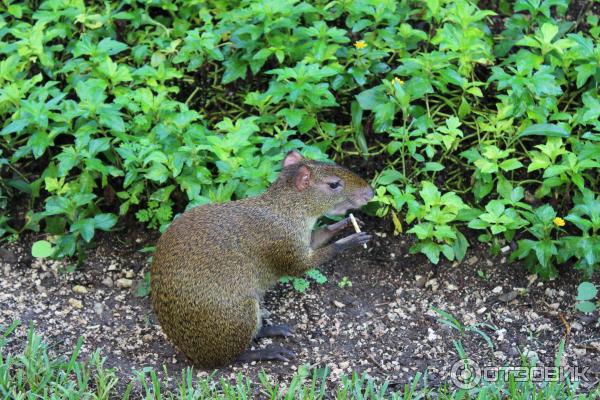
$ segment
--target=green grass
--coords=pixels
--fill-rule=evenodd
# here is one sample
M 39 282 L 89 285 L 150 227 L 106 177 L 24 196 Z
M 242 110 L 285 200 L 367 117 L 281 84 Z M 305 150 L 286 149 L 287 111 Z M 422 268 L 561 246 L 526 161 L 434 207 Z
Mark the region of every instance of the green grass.
M 21 353 L 11 354 L 6 349 L 7 340 L 18 325 L 16 321 L 10 327 L 0 330 L 0 397 L 6 399 L 232 399 L 250 399 L 254 398 L 277 399 L 433 399 L 596 399 L 600 397 L 600 385 L 588 393 L 577 394 L 578 385 L 566 382 L 551 382 L 538 385 L 530 381 L 521 382 L 509 381 L 483 385 L 470 390 L 457 390 L 450 382 L 438 388 L 428 384 L 426 375 L 417 374 L 411 383 L 400 387 L 392 387 L 386 382 L 381 383 L 366 375 L 343 376 L 339 384 L 331 384 L 327 379 L 329 372 L 327 368 L 309 370 L 302 366 L 285 387 L 269 380 L 267 374 L 262 372 L 256 382 L 239 374 L 235 381 L 216 378 L 214 374 L 205 379 L 197 379 L 192 368 L 183 369 L 180 377 L 168 384 L 166 370 L 160 377 L 157 371 L 149 367 L 137 371 L 129 378 L 119 377 L 114 369 L 105 367 L 106 360 L 97 349 L 90 357 L 84 360 L 80 353 L 84 340 L 79 340 L 70 356 L 56 356 L 33 328 L 29 328 L 27 344 Z M 562 349 L 557 356 L 557 363 L 562 356 Z

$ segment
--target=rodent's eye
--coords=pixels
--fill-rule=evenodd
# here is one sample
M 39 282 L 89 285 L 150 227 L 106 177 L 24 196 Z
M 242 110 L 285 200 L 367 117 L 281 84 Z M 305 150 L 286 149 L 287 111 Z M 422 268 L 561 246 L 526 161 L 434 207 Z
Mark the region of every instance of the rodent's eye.
M 331 189 L 335 189 L 339 187 L 340 186 L 340 182 L 338 181 L 334 182 L 329 183 L 329 185 Z

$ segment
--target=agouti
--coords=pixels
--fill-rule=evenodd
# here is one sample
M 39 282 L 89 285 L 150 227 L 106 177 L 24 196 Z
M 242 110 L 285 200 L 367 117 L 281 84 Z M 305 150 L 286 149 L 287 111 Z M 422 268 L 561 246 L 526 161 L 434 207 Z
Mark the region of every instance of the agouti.
M 335 164 L 308 160 L 295 150 L 286 155 L 280 175 L 264 194 L 257 197 L 221 204 L 205 205 L 191 209 L 175 219 L 158 241 L 151 271 L 151 295 L 153 307 L 163 330 L 173 343 L 196 364 L 207 367 L 215 367 L 236 360 L 287 360 L 294 355 L 290 351 L 279 347 L 245 352 L 253 340 L 262 337 L 292 335 L 292 330 L 286 326 L 262 326 L 260 304 L 265 291 L 274 285 L 282 275 L 297 276 L 329 260 L 342 250 L 367 243 L 372 238 L 365 232 L 355 233 L 332 243 L 326 244 L 336 233 L 351 225 L 348 218 L 332 225 L 313 231 L 317 219 L 324 214 L 343 215 L 349 209 L 361 207 L 373 197 L 373 191 L 367 182 L 348 170 Z

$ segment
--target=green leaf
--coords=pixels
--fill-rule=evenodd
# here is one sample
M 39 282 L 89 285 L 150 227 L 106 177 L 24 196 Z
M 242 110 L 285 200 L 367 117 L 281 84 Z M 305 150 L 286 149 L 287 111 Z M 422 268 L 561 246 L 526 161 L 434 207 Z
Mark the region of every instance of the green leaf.
M 363 110 L 360 105 L 357 101 L 352 101 L 351 106 L 352 123 L 352 127 L 354 132 L 357 145 L 363 156 L 366 158 L 369 152 L 367 142 L 365 137 L 363 128 L 362 124 Z
M 511 158 L 504 161 L 499 164 L 500 168 L 507 172 L 523 167 L 523 165 L 520 161 L 515 158 Z
M 32 185 L 25 181 L 21 179 L 9 179 L 5 181 L 7 182 L 7 184 L 24 193 L 31 194 L 32 192 Z
M 454 251 L 453 247 L 450 246 L 446 244 L 444 244 L 441 246 L 441 250 L 444 255 L 448 260 L 453 261 L 455 257 Z
M 491 200 L 485 207 L 486 211 L 487 211 L 495 217 L 498 218 L 502 216 L 505 211 L 505 207 L 504 203 L 500 200 Z
M 408 233 L 412 233 L 416 234 L 419 240 L 424 240 L 429 238 L 432 237 L 433 233 L 433 226 L 431 223 L 425 222 L 423 223 L 417 224 L 407 231 Z
M 554 37 L 555 37 L 559 30 L 558 26 L 550 23 L 544 23 L 536 34 L 536 36 L 540 36 L 543 40 L 544 42 L 549 43 L 551 42 Z
M 598 291 L 596 287 L 593 283 L 589 282 L 582 282 L 578 287 L 578 293 L 576 299 L 576 300 L 581 301 L 590 300 L 596 297 Z
M 439 260 L 440 247 L 439 245 L 432 242 L 428 242 L 428 243 L 423 244 L 420 249 L 420 252 L 426 255 L 429 260 L 434 264 L 438 264 Z
M 305 114 L 303 110 L 299 109 L 293 109 L 288 108 L 280 110 L 277 114 L 278 115 L 283 115 L 287 123 L 290 127 L 294 127 L 298 125 L 301 121 L 304 114 Z
M 223 73 L 222 83 L 227 84 L 241 78 L 245 77 L 247 68 L 246 64 L 242 61 L 232 57 L 223 62 L 223 64 L 226 68 L 224 75 Z
M 117 41 L 110 38 L 105 38 L 98 43 L 98 52 L 105 53 L 110 56 L 117 54 L 127 49 L 129 47 L 125 44 Z
M 464 97 L 462 97 L 460 106 L 459 107 L 458 111 L 458 115 L 461 119 L 463 118 L 471 112 L 471 108 L 469 104 Z
M 388 102 L 376 106 L 374 110 L 375 114 L 374 124 L 375 130 L 378 133 L 386 131 L 392 126 L 396 111 L 396 106 L 392 102 Z
M 86 80 L 82 80 L 78 82 L 75 88 L 77 94 L 81 102 L 85 104 L 87 108 L 97 107 L 103 103 L 106 98 L 106 96 L 104 92 L 108 84 L 104 80 L 96 79 L 88 79 Z
M 529 255 L 530 251 L 531 252 L 538 242 L 532 240 L 526 239 L 522 240 L 519 240 L 517 249 L 511 254 L 511 260 L 520 259 L 522 259 Z
M 307 276 L 308 276 L 314 280 L 315 280 L 315 282 L 319 284 L 323 284 L 327 282 L 327 277 L 317 269 L 312 269 L 306 272 Z
M 306 279 L 302 278 L 293 278 L 292 285 L 295 290 L 299 292 L 305 292 L 308 288 L 310 284 Z
M 589 301 L 581 301 L 576 304 L 576 308 L 580 311 L 584 313 L 593 313 L 596 309 L 596 305 L 593 303 Z
M 392 169 L 387 169 L 382 172 L 379 176 L 376 181 L 378 185 L 388 185 L 392 183 L 403 179 L 403 174 L 400 172 L 396 170 Z
M 422 184 L 422 189 L 419 193 L 422 198 L 426 204 L 431 205 L 439 204 L 441 199 L 440 193 L 436 186 L 432 183 L 428 181 L 424 181 Z
M 104 213 L 102 214 L 98 214 L 94 216 L 93 220 L 96 228 L 102 230 L 106 231 L 110 229 L 115 225 L 117 221 L 117 217 L 113 214 L 109 213 Z
M 54 196 L 46 199 L 45 215 L 68 214 L 71 212 L 72 205 L 70 201 L 65 197 Z
M 483 173 L 496 173 L 498 170 L 498 166 L 497 164 L 486 159 L 480 159 L 475 161 L 475 166 Z
M 108 128 L 120 133 L 125 131 L 125 124 L 120 112 L 117 108 L 112 105 L 110 106 L 104 106 L 100 107 L 98 111 L 99 119 L 100 123 Z
M 45 132 L 41 131 L 35 133 L 29 137 L 27 144 L 31 146 L 33 155 L 36 159 L 42 156 L 47 148 L 51 145 L 53 141 L 49 134 Z
M 425 94 L 433 93 L 433 88 L 428 80 L 422 77 L 413 77 L 404 84 L 404 90 L 409 94 L 411 99 L 419 99 L 425 96 Z
M 381 86 L 377 86 L 362 92 L 355 97 L 363 110 L 373 110 L 379 105 L 388 102 L 387 96 L 385 94 Z
M 54 249 L 51 243 L 45 240 L 41 240 L 35 242 L 32 246 L 31 253 L 33 257 L 38 258 L 45 258 L 49 257 L 54 253 Z
M 490 225 L 488 223 L 481 220 L 482 219 L 477 218 L 470 221 L 467 226 L 472 229 L 480 229 L 478 230 L 484 229 L 488 229 L 486 228 Z
M 464 258 L 466 254 L 469 244 L 466 238 L 460 231 L 456 230 L 455 232 L 456 236 L 456 239 L 453 245 L 454 255 L 455 253 L 456 259 L 461 262 Z
M 95 226 L 93 218 L 85 218 L 74 223 L 71 227 L 70 231 L 73 232 L 78 231 L 82 237 L 86 242 L 90 242 L 94 235 L 95 231 Z
M 545 178 L 549 178 L 558 175 L 562 174 L 562 173 L 567 171 L 571 168 L 565 165 L 550 165 L 544 172 L 543 177 Z
M 445 168 L 444 167 L 442 164 L 435 162 L 426 162 L 423 170 L 426 171 L 435 171 L 433 172 L 441 171 Z
M 570 136 L 570 133 L 566 131 L 563 127 L 555 124 L 533 124 L 524 129 L 518 136 L 520 138 L 527 136 L 536 136 L 559 137 L 563 137 L 565 138 Z
M 0 136 L 9 135 L 7 134 L 16 133 L 20 133 L 23 129 L 29 125 L 31 121 L 28 119 L 23 118 L 25 119 L 19 119 L 12 122 L 3 128 L 0 132 Z
M 551 259 L 554 254 L 555 256 L 557 251 L 556 247 L 550 239 L 544 239 L 537 244 L 534 248 L 537 258 L 541 266 L 545 268 L 551 266 Z
M 12 4 L 8 6 L 7 11 L 12 15 L 18 19 L 19 19 L 22 17 L 22 13 L 23 7 L 20 5 L 16 4 Z
M 555 217 L 556 217 L 556 213 L 552 206 L 548 204 L 546 204 L 539 207 L 534 211 L 536 215 L 542 222 L 550 224 Z

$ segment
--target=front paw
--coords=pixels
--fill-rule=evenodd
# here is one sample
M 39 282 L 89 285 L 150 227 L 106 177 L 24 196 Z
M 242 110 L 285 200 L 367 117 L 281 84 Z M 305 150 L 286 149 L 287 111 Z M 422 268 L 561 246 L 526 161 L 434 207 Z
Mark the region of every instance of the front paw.
M 359 232 L 334 242 L 334 245 L 337 251 L 342 251 L 348 249 L 352 247 L 359 246 L 365 244 L 371 240 L 372 236 L 365 232 Z
M 336 233 L 353 226 L 350 216 L 336 223 L 327 226 L 328 231 L 334 233 Z M 357 223 L 361 229 L 365 225 L 363 221 L 358 218 L 355 217 Z

